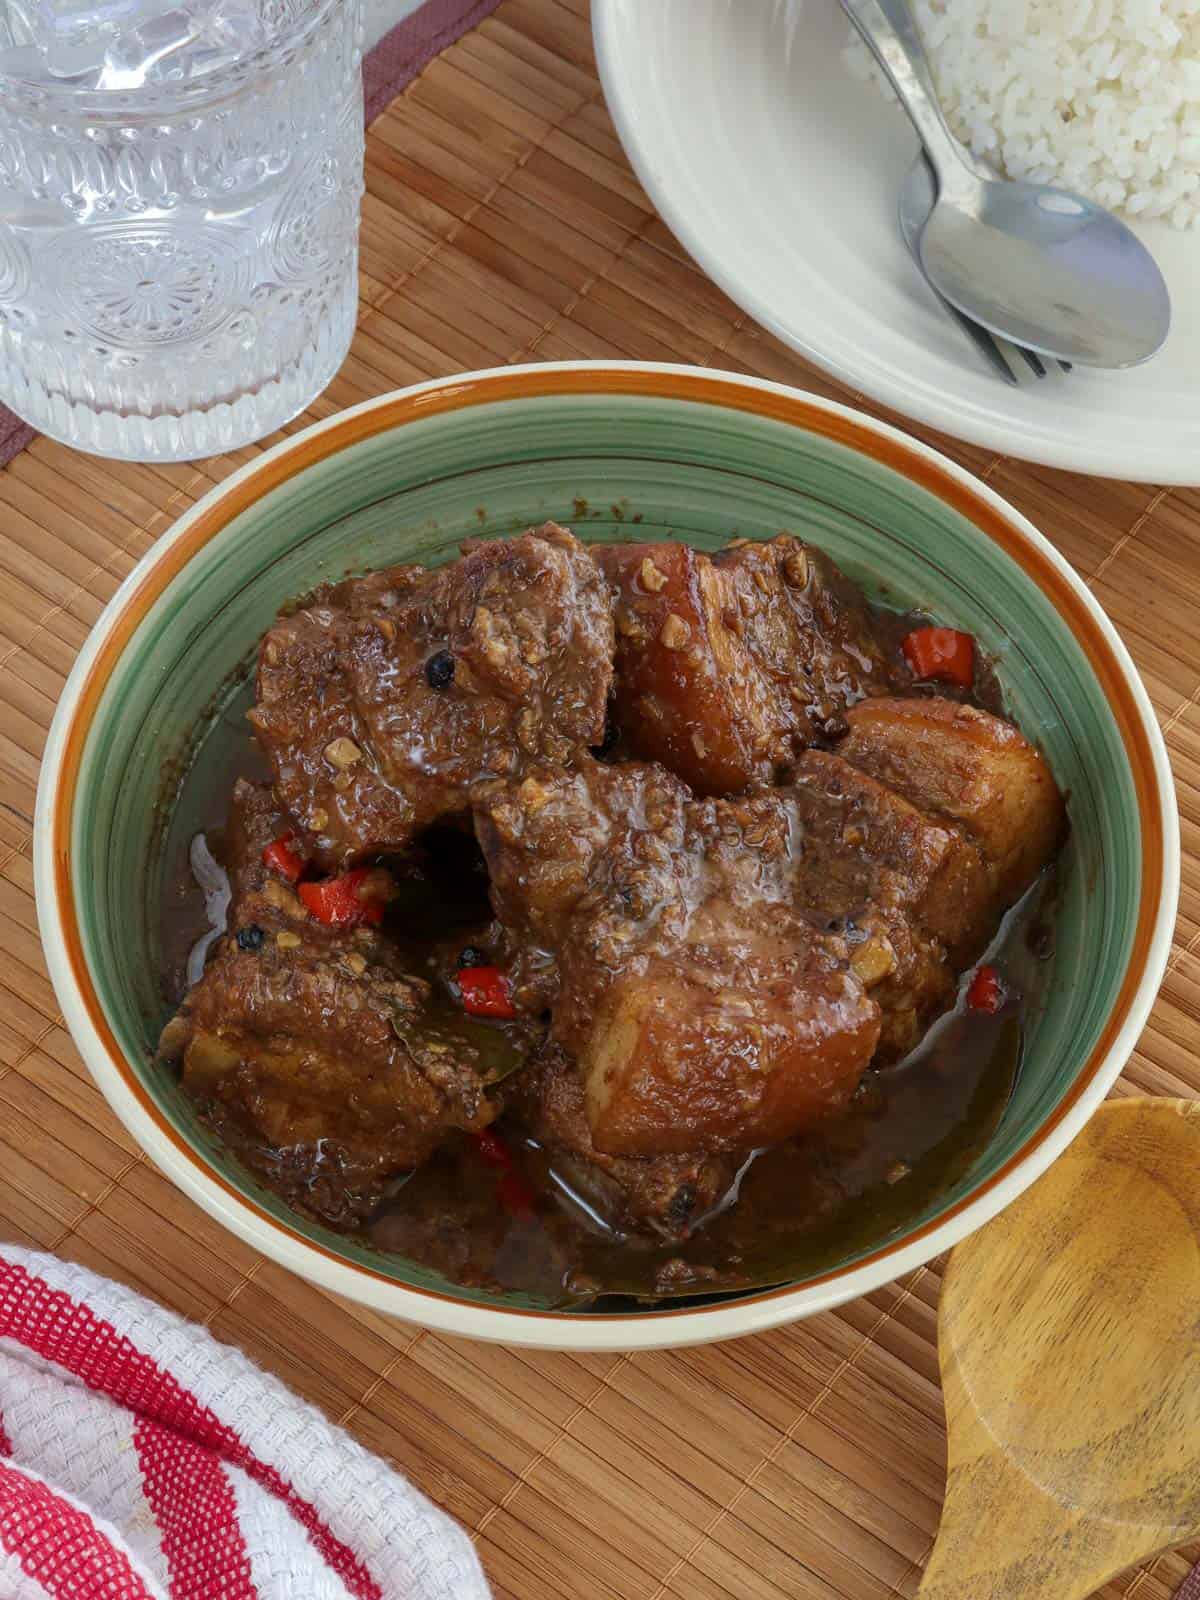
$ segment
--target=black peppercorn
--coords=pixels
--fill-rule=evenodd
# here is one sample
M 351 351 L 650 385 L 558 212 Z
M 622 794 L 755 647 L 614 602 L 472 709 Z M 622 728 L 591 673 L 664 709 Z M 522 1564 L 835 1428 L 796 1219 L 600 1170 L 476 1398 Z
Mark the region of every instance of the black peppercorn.
M 448 650 L 440 650 L 428 659 L 425 665 L 425 673 L 428 684 L 434 690 L 443 690 L 454 680 L 455 662 L 453 655 Z
M 236 940 L 239 949 L 246 951 L 255 951 L 261 948 L 265 937 L 262 928 L 254 924 L 242 927 L 237 931 Z

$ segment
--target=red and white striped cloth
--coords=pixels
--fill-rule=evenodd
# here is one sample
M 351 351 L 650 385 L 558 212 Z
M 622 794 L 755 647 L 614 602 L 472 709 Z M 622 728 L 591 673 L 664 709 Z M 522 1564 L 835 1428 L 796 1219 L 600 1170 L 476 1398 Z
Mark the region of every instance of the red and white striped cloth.
M 488 1588 L 467 1535 L 407 1482 L 235 1349 L 218 1344 L 207 1331 L 83 1268 L 13 1246 L 0 1246 L 0 1600 L 478 1600 L 487 1600 Z

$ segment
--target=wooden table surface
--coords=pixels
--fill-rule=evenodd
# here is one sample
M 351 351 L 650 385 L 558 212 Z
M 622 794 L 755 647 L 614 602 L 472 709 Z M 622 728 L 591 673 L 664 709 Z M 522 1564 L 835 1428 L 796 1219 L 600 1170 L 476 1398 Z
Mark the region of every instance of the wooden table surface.
M 939 1515 L 945 1448 L 934 1339 L 940 1262 L 835 1312 L 733 1345 L 632 1357 L 543 1355 L 459 1343 L 342 1303 L 256 1256 L 185 1199 L 138 1152 L 93 1087 L 64 1028 L 39 947 L 29 852 L 39 759 L 51 715 L 77 650 L 118 583 L 178 514 L 256 450 L 174 467 L 105 463 L 39 439 L 0 474 L 0 1235 L 74 1258 L 141 1288 L 245 1349 L 399 1467 L 474 1532 L 497 1594 L 531 1600 L 618 1596 L 625 1600 L 880 1600 L 913 1594 Z M 446 52 L 375 122 L 368 137 L 359 334 L 342 372 L 304 421 L 423 377 L 538 358 L 665 358 L 759 374 L 859 403 L 754 325 L 693 267 L 656 215 L 621 153 L 596 80 L 586 0 L 507 0 L 492 17 Z M 934 438 L 1034 520 L 1072 562 L 1114 619 L 1142 672 L 1171 749 L 1183 820 L 1183 894 L 1174 950 L 1160 999 L 1116 1094 L 1200 1094 L 1200 491 L 1074 477 Z M 1109 1586 L 1105 1596 L 1166 1600 L 1188 1571 L 1188 1553 L 1173 1553 Z

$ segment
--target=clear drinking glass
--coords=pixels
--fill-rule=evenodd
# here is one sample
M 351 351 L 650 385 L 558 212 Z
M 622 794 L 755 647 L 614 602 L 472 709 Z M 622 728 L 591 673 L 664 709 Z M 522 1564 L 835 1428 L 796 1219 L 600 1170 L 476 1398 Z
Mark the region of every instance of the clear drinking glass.
M 180 460 L 228 449 L 262 437 L 304 409 L 329 382 L 345 356 L 356 321 L 358 221 L 363 169 L 362 0 L 0 0 L 0 399 L 41 431 L 87 451 L 138 460 Z

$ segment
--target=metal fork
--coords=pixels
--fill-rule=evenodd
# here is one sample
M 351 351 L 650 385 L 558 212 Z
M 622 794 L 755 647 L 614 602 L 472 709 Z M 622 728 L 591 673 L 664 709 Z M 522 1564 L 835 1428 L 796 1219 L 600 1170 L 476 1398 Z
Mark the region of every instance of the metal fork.
M 921 230 L 936 197 L 936 175 L 923 149 L 916 158 L 902 186 L 898 209 L 900 231 L 911 256 L 930 290 L 949 317 L 957 323 L 985 361 L 1002 380 L 1012 386 L 1018 386 L 1018 381 L 1005 354 L 1006 348 L 1016 351 L 1037 379 L 1044 379 L 1048 373 L 1046 362 L 1036 351 L 998 338 L 962 312 L 940 294 L 926 278 L 921 260 L 919 245 Z M 1065 373 L 1072 371 L 1071 363 L 1058 361 L 1057 366 Z

